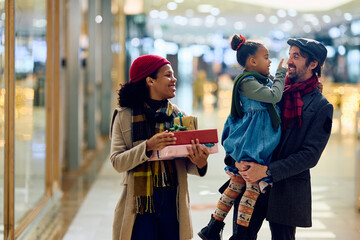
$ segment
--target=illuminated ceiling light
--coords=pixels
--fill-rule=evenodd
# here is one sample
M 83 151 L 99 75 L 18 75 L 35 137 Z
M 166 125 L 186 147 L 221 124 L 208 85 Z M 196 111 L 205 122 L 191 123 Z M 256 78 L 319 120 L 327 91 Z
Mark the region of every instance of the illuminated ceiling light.
M 338 53 L 343 56 L 343 54 L 344 56 L 346 52 L 346 48 L 342 45 L 340 45 L 337 50 L 338 50 Z
M 163 31 L 160 25 L 155 25 L 153 29 L 153 35 L 155 39 L 162 39 L 163 37 Z
M 138 14 L 143 13 L 143 9 L 144 5 L 143 0 L 125 0 L 124 9 L 124 13 L 128 15 L 134 15 Z
M 292 17 L 293 17 L 297 16 L 297 11 L 294 9 L 289 9 L 288 11 L 288 15 Z
M 281 29 L 286 32 L 292 30 L 293 26 L 293 22 L 292 22 L 288 20 L 289 21 L 285 21 L 282 25 L 281 23 Z
M 210 13 L 212 8 L 213 8 L 213 6 L 209 4 L 201 4 L 197 6 L 197 11 L 201 13 Z
M 219 26 L 223 26 L 226 25 L 227 21 L 226 18 L 222 17 L 221 17 L 217 19 L 217 23 Z
M 206 22 L 211 23 L 215 23 L 216 18 L 212 15 L 208 15 L 205 19 Z
M 149 12 L 149 16 L 152 18 L 158 18 L 159 16 L 159 11 L 157 10 L 152 10 Z
M 351 31 L 353 35 L 356 35 L 360 34 L 360 20 L 355 20 L 357 21 L 353 21 L 351 24 Z
M 317 17 L 313 14 L 303 14 L 302 18 L 306 21 L 311 23 L 311 24 L 315 26 L 319 24 L 319 21 Z
M 201 18 L 192 18 L 189 20 L 189 24 L 192 26 L 201 26 L 203 22 L 203 19 Z
M 47 20 L 45 19 L 33 19 L 33 26 L 37 28 L 42 28 L 46 27 L 47 24 Z
M 173 0 L 177 3 L 183 3 L 185 1 L 183 0 Z
M 345 33 L 347 30 L 347 26 L 342 24 L 339 26 L 339 28 L 341 31 L 341 33 Z
M 277 30 L 275 31 L 273 31 L 272 34 L 275 39 L 281 40 L 285 38 L 285 35 L 283 31 Z
M 330 37 L 334 39 L 340 37 L 342 34 L 340 28 L 336 27 L 333 27 L 329 29 L 328 33 Z
M 100 23 L 101 23 L 103 19 L 101 15 L 97 15 L 95 18 L 95 22 L 99 24 Z
M 278 22 L 278 18 L 275 16 L 270 16 L 269 18 L 269 22 L 272 24 L 277 24 Z
M 263 14 L 257 14 L 255 17 L 256 21 L 260 23 L 265 21 L 266 18 L 265 17 Z
M 194 15 L 194 10 L 193 9 L 189 9 L 185 11 L 185 15 L 189 18 L 193 17 Z
M 176 5 L 178 4 L 174 2 L 170 2 L 167 4 L 167 8 L 170 10 L 176 10 L 178 5 Z
M 205 19 L 205 26 L 208 27 L 212 27 L 214 24 L 216 20 L 216 18 L 212 15 L 208 15 Z
M 213 16 L 218 16 L 220 13 L 220 9 L 218 8 L 212 8 L 210 12 Z
M 327 58 L 333 58 L 334 57 L 336 53 L 334 47 L 330 46 L 326 46 L 327 52 Z
M 303 14 L 302 17 L 305 21 L 309 21 L 310 22 L 313 17 L 314 19 L 315 15 L 313 14 Z
M 310 33 L 311 31 L 312 30 L 310 25 L 306 24 L 305 26 L 304 24 L 303 31 L 306 33 Z
M 319 25 L 319 21 L 316 17 L 312 19 L 311 22 L 314 26 L 315 26 Z
M 323 22 L 326 23 L 330 23 L 331 21 L 331 17 L 328 15 L 323 15 L 322 18 Z
M 162 39 L 156 39 L 154 42 L 154 48 L 157 49 L 164 49 L 166 44 L 164 40 Z
M 245 28 L 246 26 L 246 24 L 245 23 L 241 21 L 238 21 L 234 23 L 234 28 L 237 30 L 241 30 Z
M 159 18 L 164 20 L 165 19 L 169 18 L 168 17 L 168 12 L 166 11 L 161 11 L 159 15 Z
M 176 24 L 184 26 L 188 24 L 188 19 L 186 17 L 180 16 L 175 16 L 174 19 L 174 23 L 176 23 Z
M 351 21 L 352 19 L 352 14 L 350 13 L 345 13 L 344 15 L 344 19 L 347 21 Z
M 140 46 L 140 42 L 139 38 L 133 38 L 131 41 L 131 45 L 134 47 L 136 47 Z
M 287 15 L 285 10 L 281 9 L 280 8 L 277 12 L 278 17 L 283 18 L 285 18 Z

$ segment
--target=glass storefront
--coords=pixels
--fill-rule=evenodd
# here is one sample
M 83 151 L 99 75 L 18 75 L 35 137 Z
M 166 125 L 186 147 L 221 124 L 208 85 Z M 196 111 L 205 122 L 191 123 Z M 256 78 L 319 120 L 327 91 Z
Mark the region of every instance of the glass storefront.
M 3 212 L 4 206 L 4 164 L 5 154 L 4 150 L 5 140 L 5 131 L 4 133 L 5 127 L 4 123 L 5 115 L 5 105 L 4 107 L 5 99 L 5 78 L 4 73 L 5 51 L 4 53 L 5 24 L 4 20 L 5 16 L 5 8 L 3 0 L 0 4 L 0 210 L 1 208 L 0 215 L 0 240 L 4 239 L 4 210 Z
M 77 66 L 79 45 L 76 41 L 70 41 L 73 32 L 78 32 L 73 36 L 80 36 L 80 31 L 87 24 L 77 27 L 70 21 L 80 13 L 79 2 L 66 2 L 54 0 L 0 0 L 0 189 L 0 239 L 12 240 L 21 238 L 28 233 L 34 221 L 39 219 L 61 196 L 61 180 L 62 170 L 70 169 L 70 164 L 80 165 L 79 158 L 69 159 L 69 153 L 74 149 L 68 149 L 67 139 L 75 146 L 81 146 L 74 151 L 82 155 L 84 141 L 82 128 L 85 122 L 73 121 L 75 114 L 79 119 L 83 117 L 83 98 L 88 92 L 93 92 L 94 105 L 86 104 L 93 107 L 94 133 L 98 132 L 100 123 L 105 122 L 104 132 L 108 133 L 108 121 L 104 116 L 110 117 L 110 104 L 104 101 L 105 108 L 98 105 L 105 95 L 111 96 L 112 84 L 111 57 L 104 70 L 104 61 L 98 58 L 104 51 L 108 54 L 120 53 L 119 46 L 113 44 L 109 37 L 109 43 L 102 41 L 101 49 L 95 44 L 91 50 L 97 50 L 90 68 L 98 67 L 94 75 L 92 91 L 88 85 L 84 86 L 84 70 L 79 75 Z M 111 35 L 111 11 L 118 14 L 122 8 L 120 3 L 111 9 L 111 0 L 91 2 L 94 18 L 104 15 L 101 21 L 89 21 L 89 26 L 99 28 L 94 37 L 99 33 L 106 36 Z M 68 105 L 75 105 L 72 99 L 67 98 L 68 88 L 72 89 L 71 97 L 78 101 L 73 115 L 67 113 Z M 77 131 L 66 132 L 71 127 L 79 130 L 80 138 L 73 138 Z M 77 6 L 79 11 L 73 11 L 72 5 Z M 123 55 L 119 55 L 117 60 L 123 61 Z M 116 24 L 125 24 L 120 18 Z M 92 149 L 97 149 L 96 140 Z M 79 92 L 73 87 L 78 84 Z M 118 36 L 125 36 L 120 30 Z M 120 69 L 117 76 L 123 73 Z M 99 137 L 95 133 L 93 138 Z M 80 2 L 86 5 L 86 1 Z
M 59 95 L 54 92 L 54 86 L 59 83 L 59 78 L 54 77 L 59 70 L 59 62 L 53 59 L 59 59 L 59 44 L 55 45 L 54 38 L 59 38 L 59 23 L 60 15 L 58 2 L 54 0 L 18 0 L 0 1 L 0 163 L 0 229 L 0 240 L 4 239 L 11 240 L 19 238 L 30 224 L 52 200 L 59 195 L 59 152 L 58 135 L 54 135 L 53 132 L 58 133 L 59 123 L 55 121 L 59 115 L 59 107 L 55 108 Z
M 15 229 L 18 222 L 31 210 L 36 206 L 44 195 L 45 191 L 45 173 L 46 127 L 45 90 L 46 80 L 45 76 L 46 72 L 46 59 L 47 55 L 46 42 L 46 0 L 37 0 L 35 5 L 32 1 L 24 0 L 17 0 L 15 3 L 15 145 L 14 149 L 15 155 L 15 162 L 14 166 L 15 170 Z

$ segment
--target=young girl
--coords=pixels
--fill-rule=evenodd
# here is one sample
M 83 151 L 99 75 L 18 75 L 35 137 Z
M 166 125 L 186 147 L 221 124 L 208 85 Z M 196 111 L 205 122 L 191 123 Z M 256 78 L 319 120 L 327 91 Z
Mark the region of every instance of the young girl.
M 281 133 L 280 126 L 280 118 L 275 105 L 281 99 L 284 88 L 284 82 L 286 71 L 282 66 L 283 58 L 280 63 L 274 79 L 270 76 L 269 69 L 271 62 L 267 48 L 263 44 L 252 41 L 247 41 L 243 36 L 235 34 L 232 38 L 231 43 L 231 48 L 237 52 L 237 61 L 244 69 L 243 73 L 237 76 L 234 82 L 231 110 L 230 115 L 225 123 L 222 138 L 222 144 L 226 152 L 225 163 L 228 165 L 224 168 L 230 176 L 230 183 L 219 199 L 216 209 L 212 215 L 209 223 L 197 234 L 203 239 L 220 239 L 220 232 L 224 226 L 224 219 L 244 187 L 246 188 L 240 202 L 238 211 L 237 224 L 247 227 L 249 223 L 256 201 L 260 193 L 267 185 L 271 184 L 271 175 L 267 171 L 268 177 L 260 181 L 260 183 L 247 183 L 239 174 L 235 164 L 243 161 L 256 162 L 264 165 L 268 165 L 273 151 L 279 142 Z

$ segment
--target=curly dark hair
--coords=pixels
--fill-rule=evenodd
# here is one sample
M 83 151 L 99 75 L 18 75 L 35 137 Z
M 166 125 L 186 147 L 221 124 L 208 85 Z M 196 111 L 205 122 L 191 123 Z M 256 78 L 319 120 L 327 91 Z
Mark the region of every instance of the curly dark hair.
M 236 58 L 237 56 L 237 62 L 243 67 L 245 67 L 248 57 L 252 55 L 253 56 L 255 55 L 259 48 L 259 47 L 264 46 L 264 45 L 258 42 L 252 41 L 246 41 L 242 44 L 238 50 L 236 50 L 238 47 L 243 41 L 238 34 L 234 34 L 232 37 L 231 42 L 231 48 L 236 51 L 237 51 Z
M 120 89 L 117 91 L 118 97 L 118 105 L 121 107 L 128 107 L 130 108 L 142 106 L 147 99 L 149 99 L 149 91 L 146 85 L 146 76 L 145 78 L 139 81 L 134 83 L 133 82 L 129 82 L 120 85 Z M 159 69 L 157 69 L 157 70 L 149 75 L 150 78 L 156 79 Z

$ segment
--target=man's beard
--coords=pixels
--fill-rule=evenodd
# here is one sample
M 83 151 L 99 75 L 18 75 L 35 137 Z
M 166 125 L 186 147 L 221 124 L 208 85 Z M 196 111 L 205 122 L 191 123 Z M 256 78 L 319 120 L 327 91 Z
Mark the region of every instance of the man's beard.
M 290 80 L 292 84 L 297 82 L 301 80 L 300 78 L 304 72 L 305 71 L 301 71 L 305 69 L 299 69 L 294 65 L 289 65 L 288 67 L 294 68 L 294 71 L 291 73 L 289 73 L 288 71 L 287 76 Z
M 296 71 L 293 73 L 288 73 L 287 76 L 289 80 L 290 80 L 292 84 L 296 83 L 299 78 L 299 76 Z

